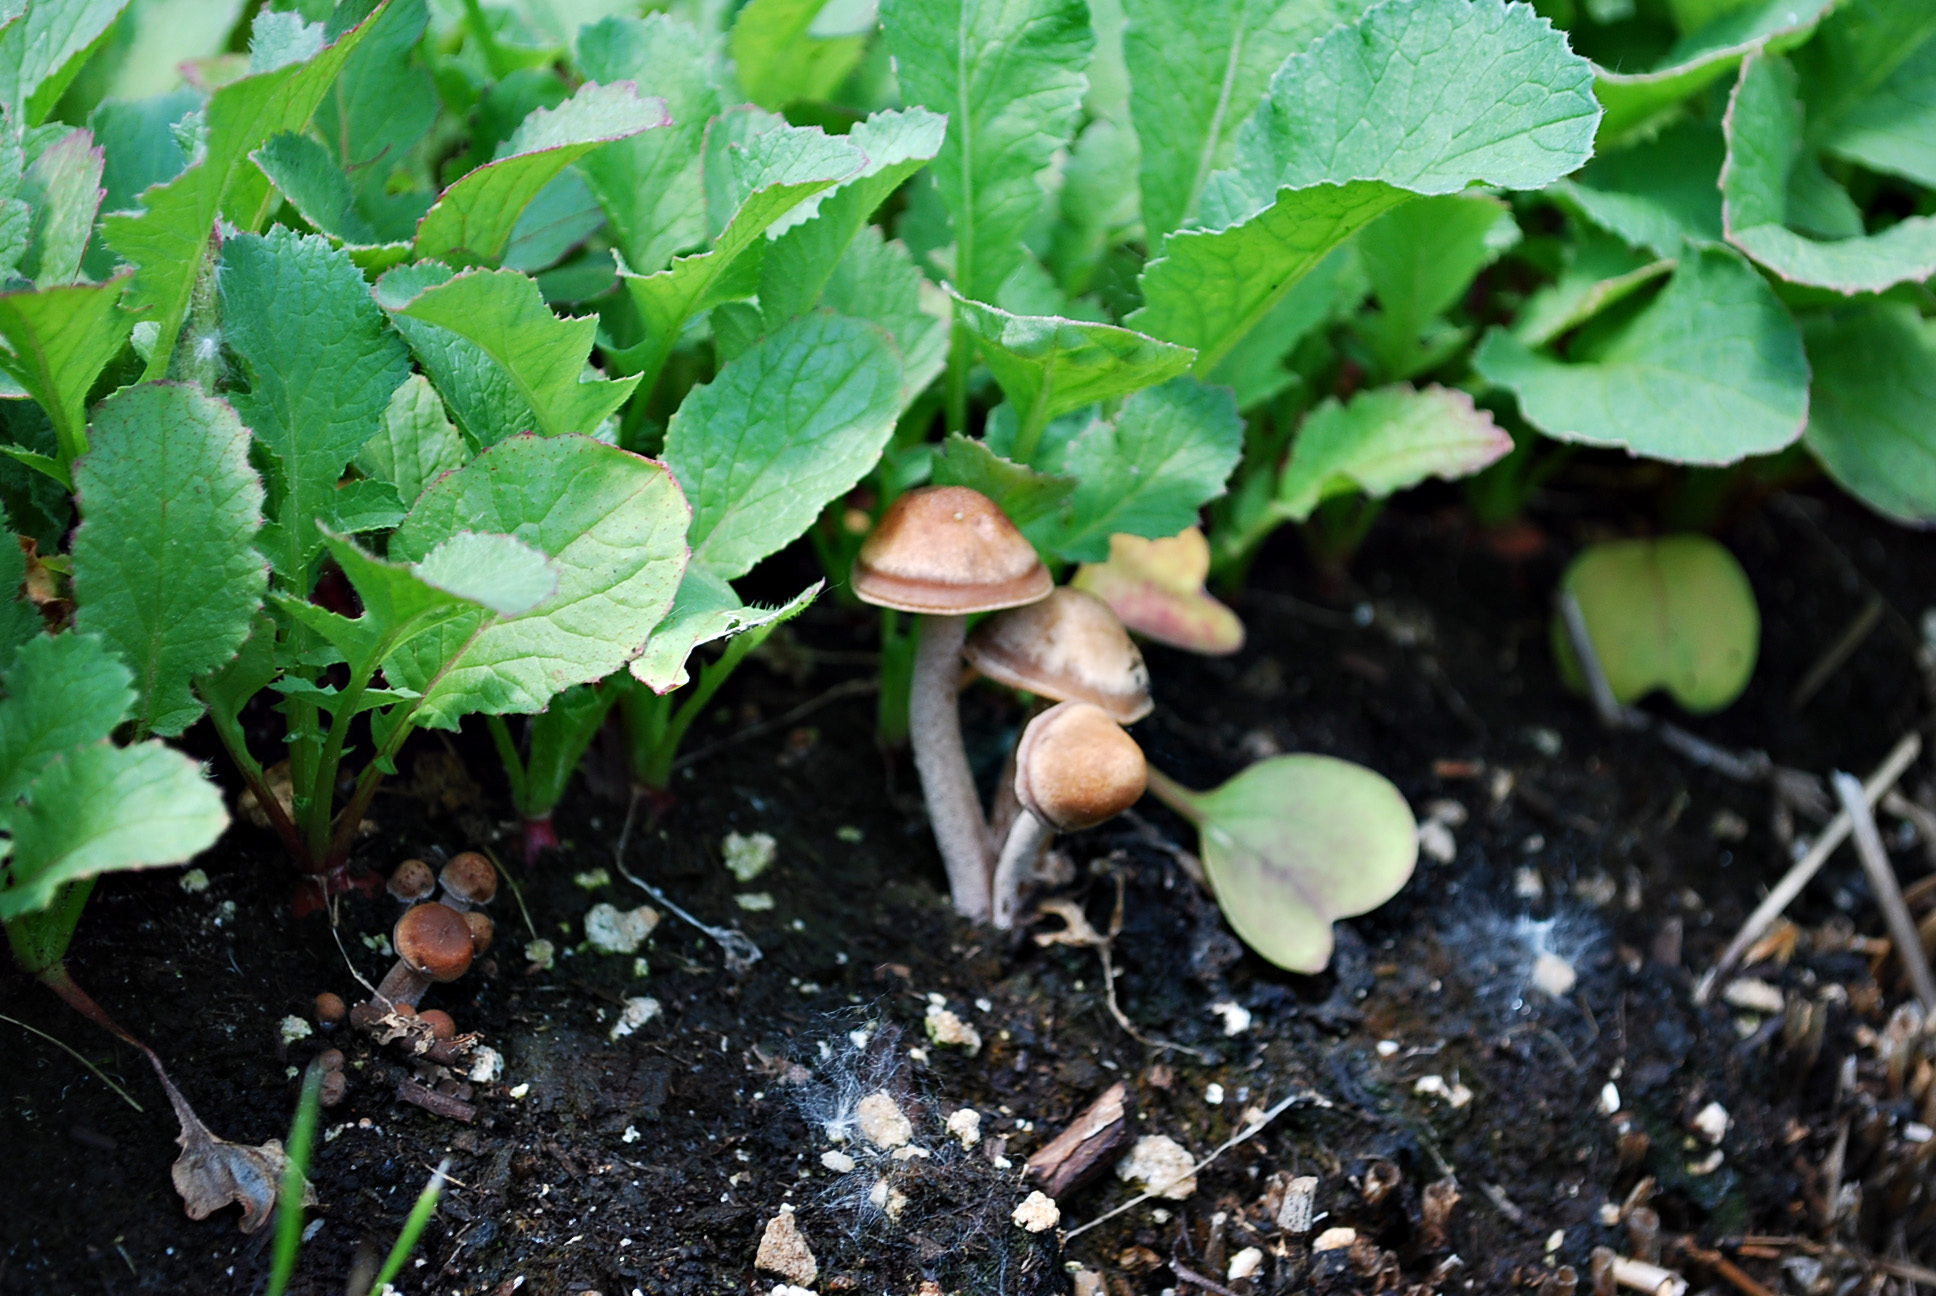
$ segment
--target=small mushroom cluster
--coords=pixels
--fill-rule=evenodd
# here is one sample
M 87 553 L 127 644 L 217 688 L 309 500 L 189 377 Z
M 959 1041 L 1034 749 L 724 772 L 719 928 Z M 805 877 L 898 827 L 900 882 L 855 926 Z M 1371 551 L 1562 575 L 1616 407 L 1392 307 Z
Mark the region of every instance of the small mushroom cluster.
M 378 1036 L 380 1042 L 406 1038 L 410 1052 L 441 1062 L 455 1061 L 464 1050 L 453 1018 L 441 1009 L 418 1010 L 419 1003 L 433 984 L 458 980 L 489 949 L 495 936 L 492 920 L 478 908 L 494 899 L 497 884 L 496 869 L 488 858 L 474 851 L 455 855 L 437 875 L 420 859 L 405 860 L 391 876 L 388 890 L 407 907 L 394 927 L 392 941 L 397 960 L 377 987 L 374 996 L 349 1010 L 349 1022 Z M 441 883 L 442 900 L 430 899 Z
M 958 911 L 1005 929 L 1013 926 L 1032 865 L 1054 833 L 1094 826 L 1125 810 L 1143 794 L 1147 773 L 1141 750 L 1123 728 L 1151 710 L 1148 673 L 1139 652 L 1108 603 L 1084 591 L 1056 585 L 1034 548 L 993 501 L 966 486 L 932 486 L 909 491 L 892 504 L 858 552 L 852 589 L 863 601 L 919 615 L 909 703 L 910 739 L 930 818 Z M 957 693 L 963 657 L 985 676 L 1054 703 L 1029 721 L 999 786 L 992 818 L 985 820 L 961 740 Z M 989 611 L 995 614 L 967 635 L 968 617 Z

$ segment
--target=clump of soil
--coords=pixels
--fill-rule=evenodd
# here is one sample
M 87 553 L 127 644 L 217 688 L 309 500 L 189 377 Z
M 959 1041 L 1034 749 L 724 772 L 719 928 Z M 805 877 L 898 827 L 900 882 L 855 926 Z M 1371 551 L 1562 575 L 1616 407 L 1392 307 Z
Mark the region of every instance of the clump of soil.
M 426 997 L 504 1057 L 501 1077 L 470 1082 L 477 1120 L 453 1122 L 397 1100 L 412 1065 L 347 1030 L 282 1040 L 325 988 L 353 1001 L 385 971 L 393 901 L 347 896 L 337 925 L 290 916 L 290 871 L 268 836 L 241 824 L 203 861 L 208 889 L 185 894 L 177 873 L 115 877 L 101 886 L 69 961 L 96 999 L 155 1046 L 212 1130 L 249 1143 L 285 1134 L 302 1065 L 328 1046 L 348 1055 L 346 1100 L 326 1112 L 312 1175 L 318 1200 L 295 1290 L 334 1293 L 374 1268 L 434 1165 L 451 1157 L 451 1184 L 400 1291 L 696 1294 L 748 1290 L 766 1223 L 789 1205 L 822 1292 L 1050 1293 L 1100 1280 L 1107 1292 L 1488 1291 L 1590 1287 L 1595 1248 L 1656 1260 L 1705 1287 L 1811 1292 L 1929 1261 L 1936 1230 L 1930 1173 L 1936 1071 L 1857 866 L 1837 857 L 1746 972 L 1757 988 L 1700 1008 L 1689 992 L 1813 822 L 1770 791 L 1691 766 L 1644 734 L 1607 734 L 1553 676 L 1544 606 L 1565 547 L 1508 562 L 1427 495 L 1394 510 L 1354 565 L 1366 587 L 1327 593 L 1287 536 L 1266 551 L 1240 601 L 1250 645 L 1227 661 L 1150 652 L 1159 709 L 1135 731 L 1156 765 L 1202 788 L 1277 750 L 1332 752 L 1386 772 L 1431 827 L 1417 876 L 1393 903 L 1344 925 L 1329 973 L 1294 977 L 1248 956 L 1190 876 L 1188 828 L 1156 807 L 1060 842 L 1061 895 L 1112 940 L 1113 997 L 1095 947 L 1043 940 L 1065 924 L 1049 916 L 1008 939 L 952 916 L 909 770 L 873 746 L 866 614 L 824 598 L 780 652 L 744 669 L 698 729 L 665 812 L 640 804 L 623 864 L 704 922 L 743 931 L 762 958 L 735 972 L 716 941 L 668 912 L 639 956 L 600 955 L 582 944 L 589 908 L 654 903 L 625 880 L 614 852 L 628 808 L 581 781 L 556 815 L 564 842 L 496 901 L 497 944 L 481 968 Z M 185 1219 L 168 1183 L 173 1131 L 141 1062 L 18 976 L 0 985 L 0 1009 L 94 1058 L 148 1108 L 136 1114 L 68 1054 L 4 1021 L 10 1085 L 0 1120 L 0 1292 L 260 1290 L 270 1236 Z M 1763 660 L 1746 699 L 1694 728 L 1798 770 L 1867 769 L 1928 711 L 1915 622 L 1936 579 L 1936 547 L 1829 500 L 1800 499 L 1756 513 L 1724 536 L 1752 574 L 1765 616 Z M 1197 1174 L 1195 1192 L 1139 1205 L 1069 1236 L 1141 1190 L 1110 1171 L 1059 1198 L 1060 1227 L 1033 1233 L 1015 1222 L 1026 1159 L 1118 1080 L 1133 1100 L 1134 1137 L 1165 1135 L 1201 1159 L 1288 1097 L 1298 1100 Z M 372 869 L 478 846 L 511 861 L 512 816 L 486 742 L 419 741 L 358 851 Z M 990 779 L 1023 716 L 1014 700 L 984 685 L 963 696 L 973 753 Z M 1876 630 L 1806 706 L 1789 705 L 1794 686 L 1872 595 L 1888 609 Z M 726 835 L 764 833 L 777 843 L 772 867 L 743 883 L 720 862 Z M 861 1100 L 884 1093 L 907 1122 L 905 1143 L 880 1147 L 861 1131 Z M 1911 890 L 1930 868 L 1914 830 L 1885 817 L 1896 866 Z M 1585 538 L 1597 525 L 1554 510 L 1553 529 Z M 632 1001 L 658 1005 L 631 1033 L 615 1032 Z M 522 954 L 539 937 L 559 952 L 547 969 Z

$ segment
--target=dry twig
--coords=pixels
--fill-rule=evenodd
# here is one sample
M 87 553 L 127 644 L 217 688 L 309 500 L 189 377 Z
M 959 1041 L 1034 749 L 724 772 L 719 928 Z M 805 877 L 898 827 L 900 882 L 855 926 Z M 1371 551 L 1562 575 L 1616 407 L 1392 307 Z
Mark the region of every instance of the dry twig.
M 1926 1013 L 1936 1010 L 1936 977 L 1932 972 L 1916 927 L 1882 843 L 1862 787 L 1853 776 L 1838 770 L 1833 777 L 1834 786 L 1851 823 L 1856 849 L 1882 911 L 1893 942 Z

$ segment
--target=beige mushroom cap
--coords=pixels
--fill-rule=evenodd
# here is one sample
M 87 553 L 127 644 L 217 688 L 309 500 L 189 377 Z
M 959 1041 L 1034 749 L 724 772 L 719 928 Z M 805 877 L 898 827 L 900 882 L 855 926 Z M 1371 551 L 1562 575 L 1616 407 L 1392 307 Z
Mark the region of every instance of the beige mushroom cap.
M 1017 751 L 1016 796 L 1034 816 L 1058 831 L 1071 831 L 1095 826 L 1129 808 L 1143 795 L 1148 770 L 1140 747 L 1103 709 L 1088 702 L 1064 701 L 1037 716 L 1025 730 Z
M 1103 708 L 1119 724 L 1130 724 L 1148 715 L 1152 708 L 1149 675 L 1140 652 L 1114 612 L 1096 595 L 1062 586 L 1040 602 L 1008 610 L 981 624 L 967 640 L 963 655 L 985 675 L 1008 686 L 1059 701 L 1084 701 Z
M 913 613 L 964 615 L 1030 604 L 1048 596 L 1054 581 L 1030 543 L 990 498 L 962 486 L 929 486 L 905 493 L 890 506 L 859 551 L 851 574 L 854 593 L 865 602 Z

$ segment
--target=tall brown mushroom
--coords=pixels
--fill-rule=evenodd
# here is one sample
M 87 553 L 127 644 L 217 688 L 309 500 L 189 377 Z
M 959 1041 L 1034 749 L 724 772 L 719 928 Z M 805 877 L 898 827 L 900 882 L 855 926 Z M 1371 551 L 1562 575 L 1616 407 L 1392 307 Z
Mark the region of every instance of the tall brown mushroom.
M 352 1024 L 363 1026 L 402 1005 L 414 1008 L 432 983 L 455 981 L 470 968 L 474 955 L 473 935 L 464 915 L 438 902 L 427 902 L 413 906 L 398 920 L 392 936 L 398 960 L 379 984 L 373 1000 L 358 1005 L 351 1015 Z
M 1007 836 L 996 867 L 993 885 L 993 922 L 999 929 L 1013 926 L 1029 864 L 1055 833 L 1094 827 L 1134 805 L 1144 791 L 1148 772 L 1141 748 L 1102 708 L 1086 702 L 1064 701 L 1040 714 L 1027 726 L 1017 750 L 1016 794 L 1028 813 L 1019 816 Z
M 863 601 L 920 615 L 909 699 L 910 739 L 932 825 L 958 911 L 977 920 L 989 917 L 993 856 L 961 738 L 956 693 L 967 615 L 1030 604 L 1048 596 L 1054 582 L 1034 549 L 993 501 L 966 486 L 935 486 L 910 491 L 895 501 L 863 544 L 853 568 L 853 590 Z

